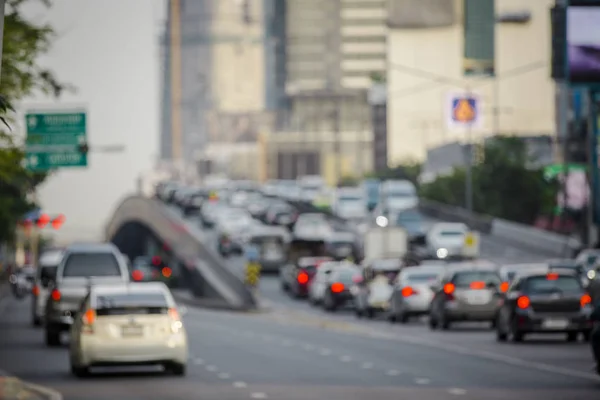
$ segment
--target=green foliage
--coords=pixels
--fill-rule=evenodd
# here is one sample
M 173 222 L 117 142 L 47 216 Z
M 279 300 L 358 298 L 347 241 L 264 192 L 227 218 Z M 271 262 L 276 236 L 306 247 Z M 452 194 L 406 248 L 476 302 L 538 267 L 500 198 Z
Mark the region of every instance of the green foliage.
M 422 166 L 420 163 L 412 161 L 408 161 L 393 167 L 380 172 L 366 174 L 365 178 L 374 178 L 382 180 L 400 179 L 404 180 L 405 179 L 410 181 L 416 185 L 418 184 L 418 178 L 421 172 Z
M 338 182 L 338 187 L 351 187 L 356 186 L 360 183 L 360 179 L 357 177 L 350 176 L 346 176 L 341 178 Z
M 22 164 L 24 153 L 22 149 L 16 145 L 9 125 L 14 111 L 12 104 L 38 91 L 57 97 L 65 90 L 72 90 L 70 86 L 61 84 L 49 70 L 40 67 L 35 61 L 49 50 L 55 33 L 50 26 L 36 23 L 26 19 L 21 12 L 21 6 L 28 1 L 39 1 L 49 7 L 49 0 L 8 0 L 6 5 L 3 43 L 2 66 L 0 78 L 0 120 L 8 129 L 0 132 L 0 243 L 14 240 L 15 226 L 21 216 L 32 209 L 36 205 L 29 199 L 37 186 L 45 180 L 46 174 L 34 173 L 23 168 Z
M 515 137 L 498 137 L 486 144 L 483 150 L 483 159 L 480 164 L 473 166 L 473 204 L 475 212 L 518 222 L 525 223 L 532 223 L 538 215 L 551 213 L 557 188 L 554 183 L 549 183 L 543 179 L 543 170 L 527 169 L 527 150 L 524 142 Z M 420 193 L 422 197 L 444 203 L 461 207 L 465 206 L 465 169 L 455 169 L 451 175 L 438 177 L 435 181 L 421 186 Z

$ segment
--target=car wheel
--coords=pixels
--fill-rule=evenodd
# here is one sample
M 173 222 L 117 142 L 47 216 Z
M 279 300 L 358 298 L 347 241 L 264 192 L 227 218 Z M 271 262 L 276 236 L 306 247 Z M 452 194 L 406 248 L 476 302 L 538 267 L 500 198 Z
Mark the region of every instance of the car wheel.
M 372 319 L 374 318 L 375 314 L 374 310 L 370 307 L 366 309 L 366 314 L 367 318 Z
M 61 345 L 60 336 L 60 331 L 50 328 L 52 327 L 47 327 L 45 333 L 45 341 L 47 346 L 50 347 L 57 347 Z
M 498 324 L 496 324 L 496 340 L 499 342 L 506 342 L 508 337 L 507 333 L 502 331 L 500 325 Z
M 515 343 L 519 343 L 523 341 L 524 337 L 524 333 L 522 331 L 518 330 L 514 324 L 512 324 L 510 335 L 511 341 Z
M 566 337 L 567 342 L 576 342 L 578 338 L 578 332 L 568 332 L 567 335 L 567 339 Z
M 76 377 L 79 378 L 83 378 L 89 376 L 90 373 L 89 368 L 85 367 L 79 367 L 72 365 L 71 366 L 71 374 Z
M 451 326 L 451 321 L 448 320 L 447 316 L 443 315 L 442 314 L 440 323 L 439 323 L 442 330 L 449 330 Z
M 583 333 L 582 331 L 583 339 L 585 342 L 589 342 L 591 338 L 591 331 L 584 331 Z
M 391 313 L 387 316 L 387 320 L 391 323 L 393 324 L 394 323 L 397 321 L 397 316 L 393 313 Z
M 185 376 L 186 374 L 186 366 L 185 364 L 175 363 L 171 363 L 167 366 L 166 366 L 165 370 L 176 376 Z
M 438 323 L 437 318 L 435 318 L 433 314 L 430 314 L 428 324 L 431 330 L 436 330 L 438 327 Z
M 41 318 L 37 316 L 33 316 L 32 321 L 33 326 L 36 327 L 40 327 L 42 324 Z
M 403 324 L 409 323 L 408 322 L 410 317 L 409 316 L 407 313 L 403 312 L 404 313 L 401 313 L 399 317 L 399 321 Z

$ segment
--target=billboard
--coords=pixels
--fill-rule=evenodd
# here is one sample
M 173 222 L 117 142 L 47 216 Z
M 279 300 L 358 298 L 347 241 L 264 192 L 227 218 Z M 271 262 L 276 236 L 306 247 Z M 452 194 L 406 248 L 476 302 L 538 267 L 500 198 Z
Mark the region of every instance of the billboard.
M 579 5 L 575 6 L 569 6 L 567 10 L 567 50 L 569 80 L 574 83 L 600 83 L 600 5 Z

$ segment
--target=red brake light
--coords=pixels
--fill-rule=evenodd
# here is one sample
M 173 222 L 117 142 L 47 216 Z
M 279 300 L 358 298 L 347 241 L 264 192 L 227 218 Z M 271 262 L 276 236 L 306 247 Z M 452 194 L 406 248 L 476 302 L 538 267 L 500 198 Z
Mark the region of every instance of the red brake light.
M 454 293 L 455 289 L 455 285 L 452 283 L 448 283 L 444 285 L 443 290 L 447 295 L 450 295 Z
M 152 263 L 155 267 L 156 266 L 160 265 L 162 261 L 160 257 L 158 256 L 153 256 L 152 259 Z
M 583 307 L 587 305 L 591 304 L 592 300 L 591 296 L 589 294 L 585 294 L 581 297 L 580 301 L 581 307 Z
M 36 284 L 32 289 L 32 293 L 34 296 L 38 296 L 40 292 L 40 290 L 38 286 Z
M 401 291 L 401 293 L 403 297 L 409 297 L 418 293 L 411 287 L 409 286 L 406 287 L 404 287 Z
M 299 284 L 304 284 L 308 283 L 309 279 L 309 275 L 305 272 L 300 272 L 297 277 L 297 280 Z
M 530 304 L 530 299 L 526 296 L 522 296 L 517 299 L 517 304 L 518 308 L 522 309 L 526 309 L 529 308 Z
M 161 272 L 162 272 L 162 275 L 166 278 L 170 278 L 172 276 L 172 272 L 171 268 L 167 267 L 164 267 Z
M 557 280 L 559 276 L 557 273 L 548 273 L 547 276 L 547 280 Z
M 168 313 L 172 320 L 179 321 L 180 319 L 180 315 L 177 309 L 175 308 L 170 308 L 168 312 Z
M 345 288 L 344 284 L 338 282 L 331 284 L 331 291 L 334 293 L 339 293 L 343 292 Z
M 136 281 L 140 281 L 142 280 L 144 276 L 142 271 L 136 270 L 135 269 L 132 273 L 132 279 Z
M 61 294 L 59 290 L 57 289 L 53 289 L 51 293 L 51 297 L 53 301 L 60 301 L 61 297 Z
M 509 283 L 507 282 L 502 282 L 499 287 L 500 291 L 500 292 L 504 293 L 508 291 L 509 287 Z

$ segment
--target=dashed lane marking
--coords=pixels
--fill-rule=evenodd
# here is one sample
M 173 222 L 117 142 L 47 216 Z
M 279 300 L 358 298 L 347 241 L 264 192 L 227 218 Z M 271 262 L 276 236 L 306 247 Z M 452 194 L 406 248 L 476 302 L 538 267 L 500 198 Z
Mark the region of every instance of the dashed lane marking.
M 226 373 L 221 373 L 217 376 L 221 379 L 228 379 L 230 378 L 230 374 Z
M 373 367 L 373 363 L 367 362 L 366 362 L 361 365 L 361 367 L 364 369 L 372 369 Z
M 341 358 L 340 356 L 340 361 L 344 362 L 348 362 L 352 361 L 352 358 L 349 356 L 342 356 Z
M 450 388 L 449 390 L 448 388 L 448 393 L 454 395 L 464 395 L 466 394 L 466 390 L 461 388 Z
M 219 369 L 215 366 L 213 365 L 209 365 L 205 367 L 207 371 L 211 372 L 215 372 Z
M 415 383 L 419 385 L 426 385 L 430 383 L 431 382 L 430 379 L 424 378 L 417 378 L 416 380 L 415 378 Z
M 393 370 L 388 370 L 386 373 L 386 375 L 391 376 L 396 376 L 400 375 L 400 371 L 392 369 Z
M 193 363 L 196 365 L 202 365 L 204 364 L 204 360 L 203 360 L 199 358 L 195 359 L 194 358 Z
M 232 385 L 237 388 L 246 388 L 247 386 L 247 384 L 245 382 L 241 381 L 236 381 L 235 383 L 234 381 Z
M 265 393 L 261 392 L 255 392 L 251 394 L 251 398 L 258 399 L 266 399 L 267 397 L 267 395 Z

